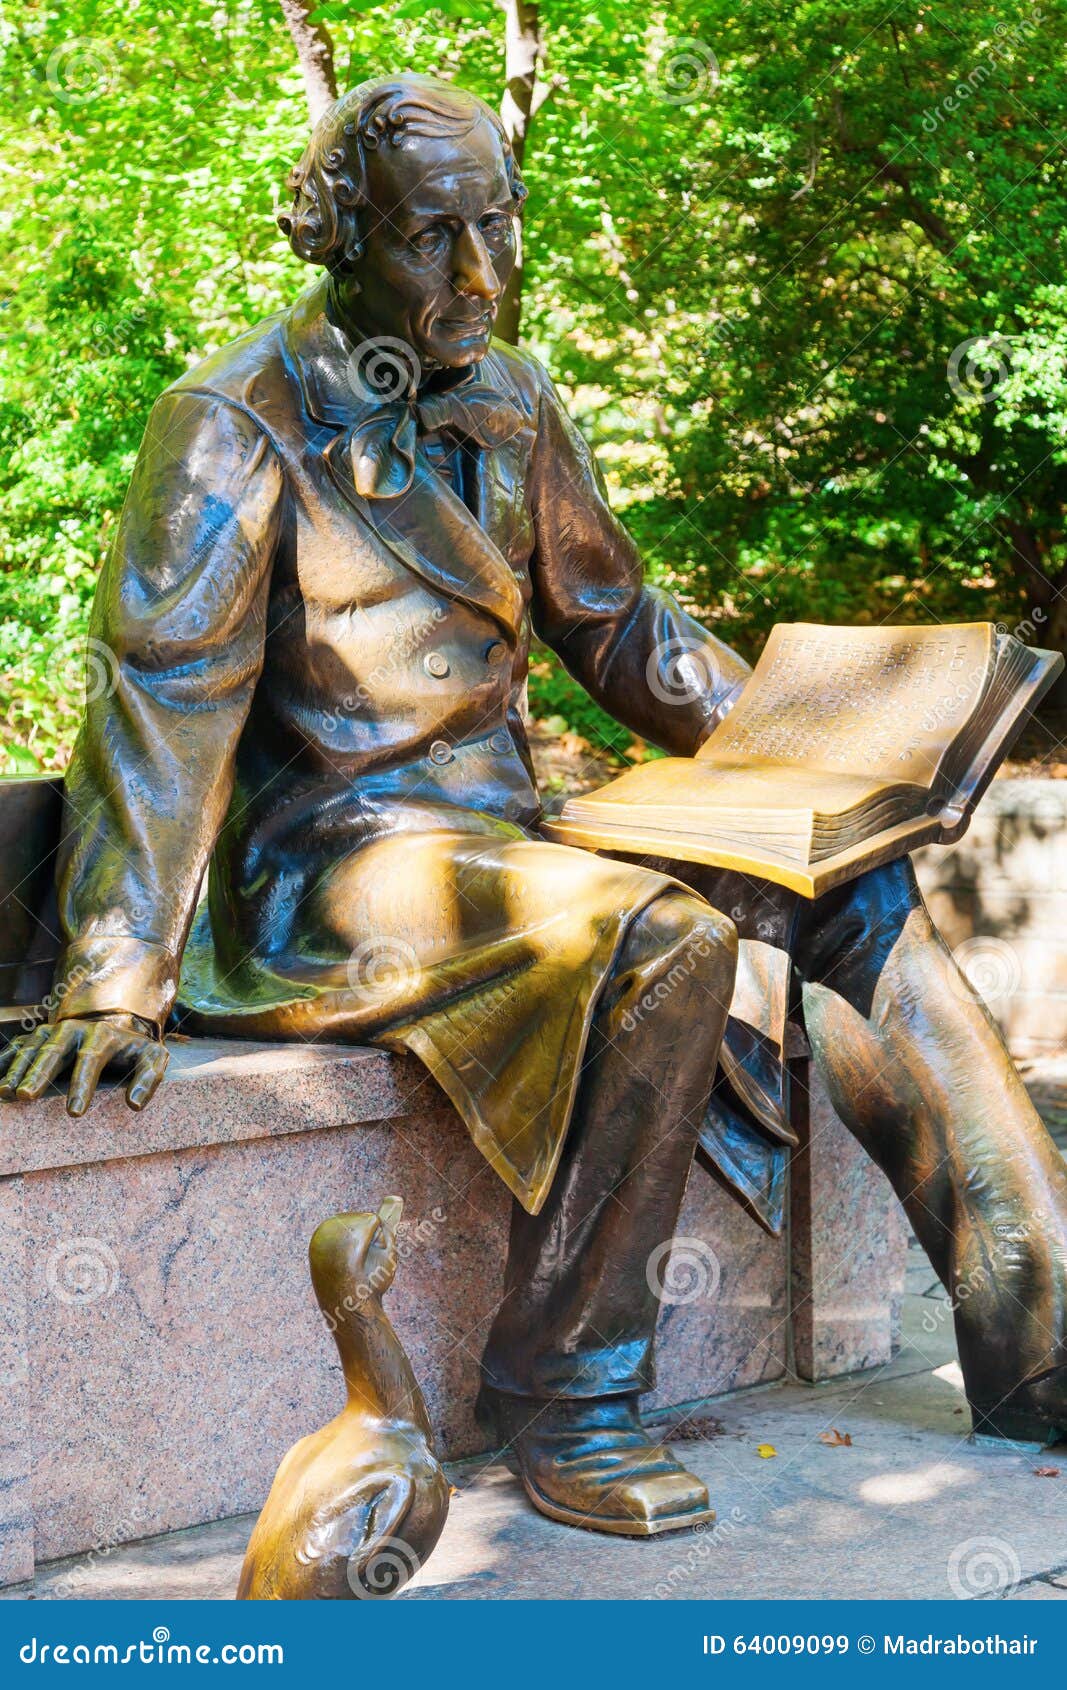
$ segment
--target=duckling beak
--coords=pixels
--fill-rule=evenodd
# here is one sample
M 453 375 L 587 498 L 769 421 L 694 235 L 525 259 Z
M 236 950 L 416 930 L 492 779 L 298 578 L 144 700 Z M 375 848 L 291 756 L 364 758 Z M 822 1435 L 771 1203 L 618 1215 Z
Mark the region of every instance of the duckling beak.
M 393 1195 L 384 1198 L 377 1211 L 378 1217 L 387 1234 L 394 1234 L 400 1221 L 403 1209 L 403 1200 L 398 1196 Z

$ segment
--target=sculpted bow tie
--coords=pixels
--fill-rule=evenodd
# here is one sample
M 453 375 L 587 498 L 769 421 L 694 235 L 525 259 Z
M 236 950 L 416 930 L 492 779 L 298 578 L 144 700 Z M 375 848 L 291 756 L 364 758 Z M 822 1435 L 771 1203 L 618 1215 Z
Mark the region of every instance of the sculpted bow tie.
M 383 402 L 354 424 L 346 440 L 356 491 L 363 497 L 394 497 L 408 490 L 413 478 L 416 443 L 418 435 L 447 430 L 460 440 L 473 442 L 485 449 L 496 448 L 517 434 L 527 420 L 511 399 L 489 385 L 472 381 L 451 390 Z

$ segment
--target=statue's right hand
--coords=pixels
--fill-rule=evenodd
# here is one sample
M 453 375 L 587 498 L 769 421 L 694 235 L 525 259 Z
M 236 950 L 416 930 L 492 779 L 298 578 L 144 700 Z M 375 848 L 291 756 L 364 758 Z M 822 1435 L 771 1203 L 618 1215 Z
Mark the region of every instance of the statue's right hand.
M 116 1013 L 87 1018 L 72 1018 L 39 1026 L 12 1041 L 0 1054 L 0 1100 L 35 1101 L 60 1077 L 71 1069 L 66 1108 L 71 1116 L 81 1116 L 87 1110 L 105 1069 L 113 1063 L 130 1074 L 125 1090 L 127 1105 L 136 1111 L 144 1107 L 157 1089 L 167 1065 L 168 1052 L 146 1023 L 133 1015 Z

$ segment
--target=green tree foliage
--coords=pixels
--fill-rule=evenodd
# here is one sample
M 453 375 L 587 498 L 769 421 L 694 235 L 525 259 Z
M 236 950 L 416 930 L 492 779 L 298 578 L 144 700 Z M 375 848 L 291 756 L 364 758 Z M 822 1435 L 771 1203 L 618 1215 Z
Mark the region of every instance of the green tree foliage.
M 1067 283 L 1063 265 L 1066 0 L 1006 13 L 1002 7 L 782 0 L 639 7 L 630 0 L 542 0 L 543 57 L 523 164 L 529 186 L 522 333 L 565 386 L 653 572 L 751 656 L 775 620 L 1030 619 L 1040 644 L 1067 644 L 1064 425 L 1067 409 Z M 308 278 L 275 231 L 272 211 L 308 130 L 303 80 L 280 7 L 270 0 L 27 3 L 2 26 L 5 274 L 0 373 L 0 746 L 11 769 L 62 762 L 76 721 L 86 609 L 152 399 L 181 369 L 292 298 Z M 341 86 L 400 67 L 453 76 L 499 104 L 505 69 L 504 11 L 492 0 L 323 4 Z M 550 664 L 537 664 L 535 703 L 596 734 L 607 729 Z

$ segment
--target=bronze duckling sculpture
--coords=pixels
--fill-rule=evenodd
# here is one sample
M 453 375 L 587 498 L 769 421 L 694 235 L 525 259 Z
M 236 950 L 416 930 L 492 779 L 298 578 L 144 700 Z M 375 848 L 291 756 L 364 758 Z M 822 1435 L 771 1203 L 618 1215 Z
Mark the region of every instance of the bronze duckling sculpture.
M 426 1406 L 406 1355 L 380 1302 L 397 1269 L 397 1229 L 402 1209 L 401 1199 L 387 1196 L 376 1213 L 339 1214 L 319 1225 L 308 1249 L 315 1294 L 338 1347 L 347 1391 L 347 1405 L 327 1426 L 297 1442 L 283 1458 L 248 1545 L 237 1593 L 239 1599 L 326 1600 L 390 1597 L 406 1584 L 436 1546 L 448 1511 L 450 1488 L 434 1452 Z

